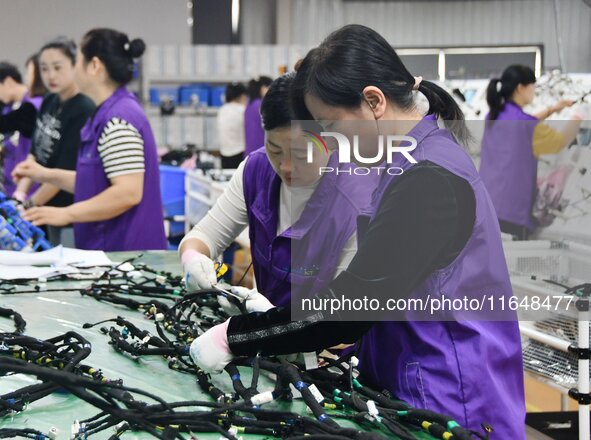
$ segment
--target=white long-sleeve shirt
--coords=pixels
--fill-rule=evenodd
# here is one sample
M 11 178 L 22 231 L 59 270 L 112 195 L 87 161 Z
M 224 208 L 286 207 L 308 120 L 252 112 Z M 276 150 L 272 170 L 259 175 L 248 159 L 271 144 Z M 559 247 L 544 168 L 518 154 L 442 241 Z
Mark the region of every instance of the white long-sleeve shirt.
M 243 179 L 244 169 L 247 158 L 240 164 L 220 197 L 206 215 L 183 239 L 181 244 L 189 239 L 195 238 L 201 240 L 208 248 L 212 259 L 216 259 L 235 239 L 248 226 L 248 218 L 243 186 Z M 293 225 L 299 218 L 316 187 L 317 182 L 314 186 L 304 187 L 290 187 L 281 183 L 280 189 L 279 214 L 277 233 L 278 235 Z M 342 271 L 347 268 L 357 250 L 356 233 L 353 233 L 343 249 L 335 273 L 335 277 Z
M 219 148 L 221 155 L 227 157 L 233 156 L 238 154 L 244 152 L 245 148 L 244 117 L 245 105 L 234 102 L 224 104 L 219 110 L 217 117 L 217 124 Z

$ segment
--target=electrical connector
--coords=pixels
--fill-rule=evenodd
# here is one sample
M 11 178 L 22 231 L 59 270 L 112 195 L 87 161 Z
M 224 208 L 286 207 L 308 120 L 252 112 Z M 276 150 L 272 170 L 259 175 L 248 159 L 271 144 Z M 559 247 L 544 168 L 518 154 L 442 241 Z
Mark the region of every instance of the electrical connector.
M 59 431 L 56 427 L 51 427 L 48 432 L 47 435 L 47 437 L 51 440 L 56 440 L 58 435 Z
M 251 403 L 254 405 L 259 406 L 273 401 L 274 399 L 272 391 L 265 391 L 267 392 L 263 392 L 256 395 L 251 398 Z
M 78 438 L 78 436 L 80 429 L 80 424 L 78 420 L 74 420 L 76 421 L 71 425 L 71 434 L 70 439 L 74 440 Z

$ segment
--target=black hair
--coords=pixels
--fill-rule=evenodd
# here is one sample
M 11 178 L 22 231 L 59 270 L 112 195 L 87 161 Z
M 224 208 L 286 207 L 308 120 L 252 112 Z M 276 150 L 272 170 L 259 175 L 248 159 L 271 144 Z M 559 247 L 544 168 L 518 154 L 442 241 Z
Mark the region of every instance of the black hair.
M 246 87 L 241 83 L 231 83 L 226 86 L 225 93 L 225 102 L 231 102 L 242 96 L 246 94 Z
M 76 43 L 72 40 L 64 36 L 59 36 L 47 42 L 40 50 L 39 54 L 48 49 L 55 49 L 59 50 L 68 58 L 69 58 L 72 64 L 75 64 L 76 60 L 77 52 L 77 48 Z
M 270 77 L 266 76 L 261 76 L 255 79 L 251 79 L 248 84 L 248 93 L 250 101 L 262 98 L 261 89 L 264 85 L 265 86 L 269 87 L 273 81 Z
M 262 101 L 260 109 L 261 118 L 264 130 L 268 131 L 277 128 L 291 126 L 292 115 L 289 103 L 289 92 L 295 76 L 294 72 L 290 72 L 276 79 L 271 83 L 267 92 Z
M 535 72 L 530 67 L 522 65 L 511 65 L 504 70 L 500 78 L 495 78 L 491 80 L 487 88 L 487 100 L 490 110 L 488 120 L 496 120 L 505 103 L 510 100 L 518 85 L 528 85 L 536 82 Z
M 6 78 L 10 77 L 15 81 L 22 84 L 22 77 L 20 72 L 16 66 L 8 62 L 0 62 L 0 83 L 4 82 Z
M 30 88 L 28 92 L 30 97 L 44 96 L 48 91 L 43 82 L 41 78 L 39 63 L 39 54 L 37 53 L 30 56 L 25 63 L 25 66 L 32 62 L 34 71 L 32 81 Z
M 298 66 L 291 97 L 296 119 L 313 119 L 303 102 L 306 93 L 313 95 L 330 105 L 352 108 L 358 108 L 363 100 L 363 89 L 368 86 L 378 87 L 388 99 L 404 110 L 410 109 L 415 105 L 413 93 L 415 78 L 406 68 L 392 46 L 377 32 L 365 26 L 359 25 L 347 25 L 333 32 L 316 48 L 310 51 Z M 431 82 L 423 80 L 417 89 L 425 95 L 429 103 L 429 113 L 440 117 L 459 141 L 463 142 L 469 138 L 465 124 L 463 113 L 454 99 L 445 90 Z
M 130 41 L 129 37 L 123 33 L 112 29 L 104 28 L 99 28 L 88 31 L 82 39 L 81 50 L 86 62 L 90 61 L 93 57 L 97 57 L 105 66 L 110 78 L 116 83 L 123 86 L 132 80 L 134 68 L 134 59 L 139 58 L 144 52 L 146 47 L 144 41 L 140 39 L 134 39 Z

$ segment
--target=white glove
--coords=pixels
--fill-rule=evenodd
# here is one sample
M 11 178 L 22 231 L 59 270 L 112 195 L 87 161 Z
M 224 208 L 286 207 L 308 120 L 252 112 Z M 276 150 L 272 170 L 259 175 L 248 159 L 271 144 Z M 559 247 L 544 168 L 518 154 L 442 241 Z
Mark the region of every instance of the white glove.
M 229 348 L 227 336 L 227 330 L 229 323 L 229 319 L 224 322 L 211 328 L 192 342 L 190 349 L 190 355 L 195 364 L 207 373 L 216 374 L 220 374 L 224 368 L 234 357 Z
M 228 299 L 223 293 L 219 293 L 217 297 L 217 300 L 222 309 L 230 316 L 243 314 L 239 308 L 235 303 L 231 302 Z
M 208 289 L 217 283 L 217 279 L 213 261 L 205 255 L 193 249 L 189 249 L 182 253 L 182 262 L 185 275 L 186 288 L 188 292 L 192 292 L 203 289 Z
M 257 312 L 265 312 L 270 309 L 275 307 L 266 297 L 255 289 L 249 289 L 244 287 L 238 286 L 234 286 L 229 290 L 233 293 L 241 297 L 245 305 L 245 308 L 248 313 Z

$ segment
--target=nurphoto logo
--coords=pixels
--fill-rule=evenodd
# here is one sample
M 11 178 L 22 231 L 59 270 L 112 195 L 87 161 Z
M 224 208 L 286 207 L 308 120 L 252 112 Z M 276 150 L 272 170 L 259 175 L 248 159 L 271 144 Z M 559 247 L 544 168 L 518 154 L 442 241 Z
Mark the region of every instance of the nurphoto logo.
M 349 163 L 354 162 L 359 165 L 375 165 L 370 167 L 359 166 L 352 169 L 343 170 L 333 167 L 319 167 L 319 174 L 332 173 L 343 173 L 361 175 L 367 175 L 374 171 L 379 175 L 384 171 L 391 175 L 401 175 L 405 170 L 399 166 L 390 166 L 393 162 L 395 153 L 399 153 L 409 162 L 413 164 L 417 163 L 410 153 L 416 148 L 417 142 L 415 138 L 403 135 L 379 135 L 377 153 L 372 157 L 364 157 L 360 152 L 358 135 L 354 135 L 352 147 L 348 137 L 341 133 L 324 131 L 319 134 L 305 130 L 305 136 L 307 140 L 307 163 L 313 163 L 314 149 L 323 154 L 331 154 L 324 139 L 330 137 L 336 140 L 338 147 L 338 157 L 339 163 Z M 377 166 L 386 163 L 388 166 Z

